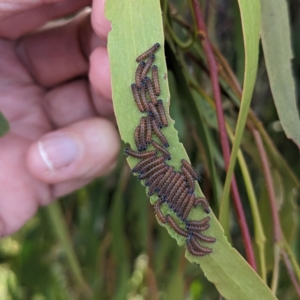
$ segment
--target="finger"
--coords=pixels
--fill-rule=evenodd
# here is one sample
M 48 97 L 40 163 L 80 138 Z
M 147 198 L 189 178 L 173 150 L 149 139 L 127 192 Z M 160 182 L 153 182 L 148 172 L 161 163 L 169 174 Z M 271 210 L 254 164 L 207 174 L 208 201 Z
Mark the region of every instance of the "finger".
M 86 22 L 90 22 L 90 15 L 85 11 L 80 14 L 73 20 L 66 24 L 27 36 L 21 39 L 17 47 L 17 53 L 37 83 L 45 87 L 51 87 L 78 76 L 86 74 L 88 70 L 88 59 L 85 55 L 92 51 L 90 41 L 82 40 L 81 37 L 88 36 L 87 31 Z M 89 26 L 89 36 L 92 36 L 92 30 Z M 94 47 L 98 45 L 92 37 Z M 81 25 L 86 29 L 81 32 Z
M 106 99 L 110 100 L 112 96 L 111 85 L 110 65 L 107 50 L 107 48 L 101 47 L 97 47 L 92 53 L 90 57 L 90 63 L 89 78 L 93 88 L 96 93 Z
M 15 0 L 13 4 L 14 5 L 9 5 L 6 3 L 0 2 L 0 13 L 1 11 L 0 17 L 0 21 L 2 21 L 10 17 L 11 16 L 18 14 L 21 12 L 35 8 L 44 5 L 48 3 L 49 4 L 54 2 L 65 1 L 63 0 L 45 0 L 47 1 L 39 0 L 33 0 L 29 1 L 19 0 Z
M 55 128 L 65 127 L 66 126 L 91 117 L 96 116 L 96 112 L 90 97 L 89 85 L 86 79 L 79 79 L 56 87 L 51 90 L 45 95 L 45 99 L 43 101 L 45 111 L 53 126 Z
M 27 164 L 29 169 L 33 175 L 44 182 L 54 184 L 79 179 L 88 179 L 108 173 L 114 166 L 119 150 L 120 144 L 119 137 L 115 128 L 112 123 L 104 119 L 96 118 L 92 118 L 69 126 L 46 135 L 30 147 L 27 157 Z
M 78 79 L 56 87 L 47 92 L 43 101 L 44 110 L 53 127 L 56 128 L 64 127 L 71 124 L 97 115 L 108 119 L 115 123 L 115 120 L 113 111 L 112 102 L 107 100 L 95 93 L 93 89 L 86 79 Z
M 47 0 L 45 1 L 38 0 L 30 2 L 28 1 L 19 3 L 11 6 L 5 5 L 1 11 L 3 16 L 0 20 L 0 36 L 9 39 L 16 39 L 42 26 L 51 20 L 60 18 L 75 13 L 90 4 L 90 0 L 52 0 Z M 57 3 L 50 3 L 46 4 L 46 2 L 59 2 Z
M 116 123 L 116 121 L 113 109 L 113 104 L 110 98 L 109 100 L 106 99 L 102 96 L 95 92 L 95 91 L 92 85 L 90 83 L 90 94 L 96 110 L 99 116 L 105 117 L 114 123 Z
M 47 205 L 49 204 L 59 197 L 61 197 L 71 193 L 77 190 L 91 182 L 95 178 L 86 179 L 88 178 L 84 179 L 77 179 L 64 182 L 52 185 L 51 190 L 51 196 L 52 196 L 47 203 L 45 202 L 40 205 Z
M 105 6 L 106 0 L 93 0 L 92 17 L 92 26 L 98 36 L 102 39 L 107 39 L 108 34 L 111 29 L 111 25 L 110 21 L 105 18 Z

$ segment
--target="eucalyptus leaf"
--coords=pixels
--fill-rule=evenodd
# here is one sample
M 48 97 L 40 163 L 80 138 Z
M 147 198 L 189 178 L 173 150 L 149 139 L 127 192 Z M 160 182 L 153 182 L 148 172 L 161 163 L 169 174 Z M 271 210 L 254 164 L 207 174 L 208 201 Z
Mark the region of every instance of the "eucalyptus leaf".
M 261 36 L 265 61 L 271 89 L 278 115 L 280 121 L 283 129 L 287 137 L 291 139 L 300 147 L 300 123 L 295 90 L 295 84 L 293 76 L 291 61 L 293 57 L 291 46 L 291 42 L 289 22 L 287 2 L 282 0 L 263 0 L 261 3 Z
M 255 82 L 258 62 L 258 58 L 260 25 L 260 5 L 259 0 L 254 0 L 250 1 L 244 0 L 238 0 L 241 17 L 244 40 L 245 56 L 245 68 L 243 90 L 241 104 L 234 137 L 231 155 L 224 187 L 220 211 L 220 221 L 224 228 L 228 228 L 229 218 L 228 220 L 229 212 L 229 198 L 230 186 L 239 147 L 242 140 L 244 130 L 249 110 Z
M 111 67 L 113 103 L 120 133 L 123 140 L 134 148 L 134 140 L 133 133 L 142 115 L 138 110 L 132 97 L 130 86 L 134 81 L 137 65 L 135 58 L 156 43 L 160 43 L 161 47 L 156 53 L 155 63 L 158 67 L 161 86 L 161 98 L 165 105 L 165 110 L 169 113 L 170 96 L 168 87 L 167 74 L 163 48 L 164 40 L 160 4 L 158 0 L 147 1 L 125 0 L 127 1 L 108 0 L 106 4 L 106 16 L 112 23 L 112 29 L 108 38 L 108 49 Z M 204 257 L 195 257 L 186 252 L 187 259 L 199 265 L 203 270 L 206 277 L 215 284 L 220 293 L 227 299 L 276 299 L 269 289 L 235 249 L 229 244 L 218 221 L 212 212 L 210 213 L 211 221 L 207 235 L 213 236 L 218 240 L 212 245 L 213 253 Z M 163 129 L 170 145 L 169 150 L 173 158 L 168 163 L 179 170 L 182 158 L 188 159 L 186 152 L 178 138 L 178 134 L 174 127 L 174 122 L 169 116 L 169 126 Z M 207 216 L 200 207 L 191 211 L 190 218 L 196 220 Z M 180 236 L 167 226 L 168 233 L 177 240 L 178 245 L 185 245 L 186 241 L 184 237 Z M 164 205 L 161 212 L 175 216 L 173 212 Z M 129 157 L 128 162 L 131 168 L 139 161 Z M 198 197 L 203 195 L 198 185 L 195 192 Z M 158 197 L 151 197 L 150 202 L 154 204 Z M 181 227 L 182 222 L 176 219 Z

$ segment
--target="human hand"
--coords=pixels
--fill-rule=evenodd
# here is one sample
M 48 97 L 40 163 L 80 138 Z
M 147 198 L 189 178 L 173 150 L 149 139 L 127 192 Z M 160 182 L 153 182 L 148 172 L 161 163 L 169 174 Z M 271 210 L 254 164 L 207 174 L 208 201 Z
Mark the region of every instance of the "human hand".
M 72 19 L 58 21 L 36 32 L 28 34 L 52 20 L 68 16 L 91 4 L 89 0 L 35 0 L 23 1 L 19 0 L 12 4 L 0 3 L 0 110 L 8 118 L 11 128 L 9 133 L 0 139 L 0 236 L 11 234 L 17 230 L 34 215 L 39 205 L 47 205 L 56 198 L 71 192 L 86 184 L 94 178 L 108 173 L 114 166 L 120 145 L 119 138 L 115 126 L 109 119 L 113 119 L 109 64 L 106 46 L 107 35 L 110 29 L 110 24 L 104 17 L 104 0 L 94 0 L 91 14 L 85 10 Z

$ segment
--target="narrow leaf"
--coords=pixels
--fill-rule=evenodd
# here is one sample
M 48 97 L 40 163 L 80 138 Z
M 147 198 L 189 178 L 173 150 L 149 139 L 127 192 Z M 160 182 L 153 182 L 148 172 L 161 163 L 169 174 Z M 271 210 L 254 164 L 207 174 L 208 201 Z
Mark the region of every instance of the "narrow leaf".
M 287 137 L 291 139 L 300 147 L 300 125 L 299 114 L 296 103 L 295 84 L 292 71 L 291 60 L 293 57 L 291 46 L 291 42 L 289 22 L 287 2 L 283 0 L 263 0 L 261 3 L 261 34 L 264 56 L 272 93 L 280 122 Z
M 241 12 L 242 27 L 244 39 L 245 57 L 245 67 L 243 91 L 239 115 L 237 123 L 235 135 L 232 148 L 231 156 L 224 187 L 219 217 L 220 221 L 224 228 L 228 228 L 229 216 L 229 197 L 230 185 L 236 160 L 238 150 L 241 142 L 248 113 L 253 92 L 256 76 L 258 61 L 259 39 L 260 27 L 259 29 L 260 21 L 260 7 L 259 0 L 254 0 L 250 1 L 244 0 L 239 0 L 240 14 Z
M 168 109 L 170 98 L 167 79 L 168 79 L 163 47 L 164 39 L 160 5 L 159 0 L 146 1 L 126 0 L 127 1 L 108 0 L 106 6 L 106 16 L 112 23 L 112 29 L 108 38 L 108 49 L 111 66 L 113 101 L 116 116 L 121 136 L 123 140 L 134 148 L 134 140 L 133 133 L 142 115 L 138 110 L 133 99 L 130 86 L 134 81 L 134 76 L 137 65 L 135 58 L 155 43 L 160 43 L 161 47 L 156 54 L 156 64 L 159 70 L 161 85 L 161 98 Z M 200 265 L 208 279 L 213 282 L 222 295 L 228 299 L 267 299 L 276 299 L 260 278 L 249 266 L 236 250 L 232 248 L 224 236 L 223 231 L 214 214 L 210 213 L 211 225 L 206 235 L 213 236 L 218 240 L 212 245 L 213 253 L 204 257 L 195 257 L 186 252 L 187 259 Z M 178 138 L 178 134 L 174 127 L 174 121 L 169 118 L 169 126 L 163 129 L 170 145 L 169 150 L 173 158 L 168 163 L 179 170 L 182 158 L 188 159 L 186 152 Z M 190 219 L 201 219 L 206 215 L 200 207 L 191 211 Z M 168 225 L 168 231 L 176 240 L 179 245 L 185 245 L 186 239 L 174 232 Z M 162 212 L 174 216 L 176 215 L 163 204 Z M 137 163 L 136 159 L 128 158 L 128 163 L 132 167 Z M 197 184 L 196 191 L 197 196 L 204 195 Z M 151 204 L 156 201 L 158 197 L 151 197 Z M 183 225 L 181 221 L 175 217 L 179 225 Z

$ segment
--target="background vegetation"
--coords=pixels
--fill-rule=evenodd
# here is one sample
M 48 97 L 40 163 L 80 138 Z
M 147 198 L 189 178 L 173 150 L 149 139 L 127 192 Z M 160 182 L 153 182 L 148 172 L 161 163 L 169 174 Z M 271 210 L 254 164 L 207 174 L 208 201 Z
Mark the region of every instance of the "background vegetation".
M 166 42 L 165 47 L 171 97 L 170 113 L 183 144 L 193 164 L 202 175 L 201 189 L 209 200 L 214 213 L 219 216 L 233 246 L 246 258 L 249 247 L 253 248 L 258 273 L 279 299 L 299 299 L 300 270 L 299 265 L 299 183 L 300 163 L 297 137 L 299 117 L 295 122 L 291 114 L 284 115 L 299 100 L 300 56 L 300 7 L 298 0 L 279 1 L 275 11 L 281 19 L 273 18 L 271 24 L 280 36 L 269 35 L 267 13 L 273 8 L 262 6 L 261 30 L 263 41 L 260 51 L 256 83 L 235 172 L 238 189 L 252 242 L 250 246 L 245 243 L 235 211 L 230 201 L 229 224 L 222 214 L 221 199 L 225 198 L 223 191 L 226 175 L 215 110 L 212 104 L 214 99 L 206 56 L 200 42 L 194 38 L 194 25 L 190 7 L 187 1 L 161 1 Z M 198 266 L 188 262 L 184 256 L 184 248 L 178 246 L 165 229 L 158 225 L 144 188 L 132 174 L 121 151 L 117 167 L 109 176 L 97 180 L 85 188 L 64 198 L 39 212 L 25 227 L 13 236 L 2 239 L 0 245 L 0 299 L 7 299 L 139 299 L 219 299 L 219 294 L 214 285 L 207 280 Z M 222 102 L 229 137 L 236 129 L 245 65 L 243 33 L 238 2 L 233 0 L 219 1 L 201 1 L 201 6 L 208 32 L 218 63 Z M 295 57 L 290 64 L 276 59 L 276 54 L 290 55 L 290 42 Z M 284 18 L 284 8 L 288 9 L 289 20 Z M 270 77 L 284 72 L 281 78 Z M 289 82 L 289 73 L 294 75 Z M 294 81 L 296 85 L 296 96 L 294 92 Z M 294 138 L 288 140 L 286 135 Z M 290 23 L 290 27 L 283 26 Z

